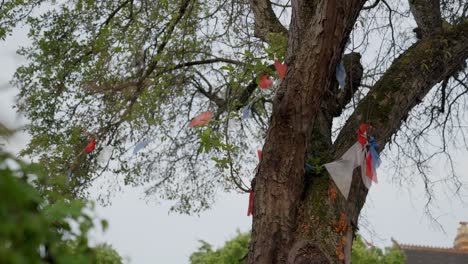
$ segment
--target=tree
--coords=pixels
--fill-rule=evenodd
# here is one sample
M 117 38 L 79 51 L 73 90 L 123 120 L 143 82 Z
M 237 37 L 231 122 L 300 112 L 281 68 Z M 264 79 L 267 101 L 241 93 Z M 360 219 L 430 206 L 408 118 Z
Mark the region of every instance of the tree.
M 49 197 L 54 196 L 55 203 L 46 202 L 39 192 L 34 187 L 34 179 L 40 179 L 46 176 L 41 165 L 25 163 L 0 149 L 0 263 L 27 263 L 80 263 L 119 264 L 123 261 L 116 251 L 106 244 L 92 247 L 88 244 L 88 232 L 94 227 L 93 218 L 89 214 L 92 209 L 91 203 L 84 200 L 70 200 L 62 199 L 52 192 L 47 193 Z M 13 133 L 1 125 L 0 136 Z M 107 222 L 102 220 L 103 229 L 107 226 Z
M 222 263 L 236 264 L 245 263 L 246 255 L 248 251 L 248 247 L 250 238 L 250 234 L 244 234 L 238 233 L 236 237 L 226 242 L 224 246 L 214 251 L 213 250 L 210 244 L 204 241 L 200 241 L 201 245 L 199 249 L 190 256 L 190 264 L 199 264 Z M 367 247 L 360 236 L 357 235 L 353 244 L 352 255 L 352 263 L 357 264 L 401 264 L 405 263 L 405 254 L 397 248 L 393 247 L 387 247 L 384 254 L 381 249 L 373 247 Z
M 242 234 L 238 232 L 237 236 L 229 241 L 227 241 L 223 247 L 218 249 L 214 251 L 212 245 L 206 242 L 201 240 L 200 243 L 202 244 L 199 249 L 195 252 L 191 254 L 190 259 L 190 264 L 207 264 L 224 263 L 228 264 L 245 263 L 246 256 L 248 252 L 250 237 L 250 233 Z
M 124 0 L 119 1 L 79 0 L 53 5 L 35 13 L 30 11 L 48 1 L 15 1 L 2 5 L 3 35 L 26 16 L 33 46 L 19 50 L 31 62 L 17 70 L 14 81 L 21 91 L 18 107 L 33 123 L 28 127 L 33 139 L 24 154 L 40 156 L 52 176 L 43 189 L 54 188 L 54 179 L 62 180 L 65 171 L 71 176 L 70 189 L 62 195 L 74 197 L 86 194 L 87 187 L 109 170 L 115 174 L 107 186 L 115 187 L 121 182 L 128 184 L 151 184 L 146 193 L 175 201 L 173 209 L 187 214 L 209 208 L 219 187 L 244 191 L 254 190 L 252 239 L 247 263 L 269 263 L 350 262 L 352 242 L 367 191 L 356 170 L 348 199 L 337 193 L 335 185 L 322 165 L 338 158 L 356 142 L 356 131 L 361 123 L 372 123 L 372 134 L 383 149 L 394 139 L 400 153 L 411 161 L 424 180 L 429 198 L 432 193 L 432 184 L 426 174 L 427 162 L 437 154 L 448 155 L 448 145 L 461 146 L 448 135 L 457 135 L 464 143 L 463 100 L 467 92 L 466 73 L 468 26 L 466 4 L 461 0 L 399 1 L 377 0 L 365 5 L 366 0 L 280 1 L 259 0 L 243 1 L 202 1 L 188 0 L 170 1 Z M 260 80 L 275 74 L 272 65 L 274 58 L 287 65 L 286 78 L 265 92 L 257 88 Z M 199 113 L 209 110 L 214 114 L 208 126 L 187 129 L 187 122 Z M 251 187 L 247 183 L 255 160 L 251 152 L 265 138 L 262 158 Z M 348 77 L 342 90 L 337 87 L 336 69 L 342 59 Z M 439 131 L 443 146 L 423 146 L 431 137 L 430 131 Z M 84 154 L 83 149 L 93 139 L 97 139 L 97 151 Z M 252 119 L 239 123 L 240 109 L 252 114 Z M 134 156 L 127 151 L 135 144 L 146 147 Z M 110 148 L 111 155 L 104 161 L 98 161 L 99 154 Z M 306 176 L 304 169 L 306 162 L 317 169 Z M 460 181 L 454 174 L 449 180 L 459 189 Z M 342 121 L 334 128 L 333 121 Z
M 401 264 L 405 263 L 406 257 L 404 253 L 396 247 L 389 247 L 385 248 L 385 253 L 383 253 L 381 249 L 372 246 L 368 248 L 362 239 L 358 234 L 355 239 L 353 244 L 352 255 L 352 263 L 359 264 L 371 264 L 375 263 L 388 264 Z

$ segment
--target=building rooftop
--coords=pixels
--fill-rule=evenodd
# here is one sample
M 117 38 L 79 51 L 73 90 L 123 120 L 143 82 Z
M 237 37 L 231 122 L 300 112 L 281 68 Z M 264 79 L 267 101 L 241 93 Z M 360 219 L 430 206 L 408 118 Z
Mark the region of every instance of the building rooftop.
M 460 222 L 460 226 L 457 231 L 457 235 L 454 241 L 454 248 L 449 248 L 428 246 L 416 245 L 402 244 L 394 241 L 397 247 L 404 251 L 406 258 L 406 264 L 439 264 L 443 263 L 450 264 L 468 264 L 468 222 Z

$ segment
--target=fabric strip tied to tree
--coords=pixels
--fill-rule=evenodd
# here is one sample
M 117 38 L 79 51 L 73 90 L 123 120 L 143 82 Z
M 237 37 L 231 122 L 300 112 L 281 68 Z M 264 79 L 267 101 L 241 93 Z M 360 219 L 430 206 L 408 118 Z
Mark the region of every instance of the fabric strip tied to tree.
M 189 128 L 206 125 L 208 124 L 212 117 L 212 113 L 209 111 L 205 111 L 207 112 L 203 112 L 199 115 L 193 119 L 189 125 Z
M 379 146 L 376 141 L 373 137 L 370 137 L 368 141 L 369 152 L 367 154 L 366 163 L 366 176 L 368 177 L 372 180 L 377 183 L 378 182 L 377 177 L 376 169 L 380 166 L 381 162 L 381 160 L 378 153 L 377 152 L 376 148 L 380 147 Z
M 336 78 L 339 84 L 339 88 L 343 90 L 346 84 L 346 72 L 345 67 L 343 61 L 340 61 L 336 68 Z
M 254 191 L 252 190 L 250 190 L 249 195 L 249 203 L 248 207 L 247 216 L 248 216 L 252 215 L 253 209 L 253 205 Z
M 276 61 L 275 59 L 274 66 L 278 74 L 280 80 L 284 80 L 284 79 L 286 75 L 287 69 L 287 65 L 285 64 L 280 63 L 277 59 Z
M 357 167 L 361 166 L 361 177 L 364 184 L 367 188 L 370 188 L 372 181 L 377 182 L 376 169 L 380 166 L 381 161 L 376 149 L 378 145 L 375 139 L 371 137 L 368 138 L 367 131 L 371 126 L 367 124 L 361 124 L 357 132 L 358 141 L 346 151 L 340 159 L 324 165 L 328 172 L 340 191 L 347 200 L 349 193 L 352 181 L 353 172 Z
M 92 138 L 92 139 L 88 145 L 83 149 L 83 152 L 87 154 L 90 153 L 95 150 L 96 142 L 95 138 Z
M 273 81 L 266 75 L 262 75 L 260 83 L 260 87 L 261 89 L 265 89 L 271 87 L 273 85 Z

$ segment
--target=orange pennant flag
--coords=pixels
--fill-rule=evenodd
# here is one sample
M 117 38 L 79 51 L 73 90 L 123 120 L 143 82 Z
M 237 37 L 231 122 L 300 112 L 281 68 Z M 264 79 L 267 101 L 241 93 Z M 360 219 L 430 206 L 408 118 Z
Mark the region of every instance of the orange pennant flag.
M 201 126 L 206 125 L 208 124 L 212 117 L 212 113 L 209 111 L 202 113 L 193 119 L 189 125 L 190 128 L 197 126 Z
M 285 78 L 287 70 L 287 66 L 286 64 L 282 64 L 277 60 L 275 60 L 274 64 L 274 68 L 275 67 L 280 79 L 283 80 Z

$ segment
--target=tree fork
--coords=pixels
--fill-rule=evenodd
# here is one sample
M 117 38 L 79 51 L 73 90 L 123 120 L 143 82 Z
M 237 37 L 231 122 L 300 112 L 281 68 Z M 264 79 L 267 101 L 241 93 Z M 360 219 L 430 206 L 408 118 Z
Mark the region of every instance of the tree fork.
M 286 78 L 281 84 L 275 97 L 271 123 L 264 148 L 264 153 L 256 178 L 254 204 L 252 238 L 248 263 L 286 263 L 292 261 L 296 262 L 295 256 L 290 256 L 290 248 L 297 248 L 302 242 L 296 241 L 294 233 L 297 229 L 297 211 L 304 188 L 304 166 L 307 155 L 307 145 L 310 140 L 316 114 L 320 111 L 321 99 L 325 91 L 331 89 L 336 65 L 341 58 L 342 51 L 354 23 L 365 1 L 358 0 L 350 1 L 327 0 L 321 1 L 306 1 L 298 0 L 292 2 L 292 18 L 289 35 L 287 54 L 288 73 Z
M 324 93 L 333 87 L 333 68 L 338 61 L 345 41 L 363 3 L 358 1 L 339 3 L 335 1 L 319 1 L 315 2 L 293 1 L 293 14 L 289 36 L 287 59 L 289 70 L 276 95 L 270 127 L 264 148 L 264 154 L 256 178 L 253 228 L 248 263 L 331 263 L 350 262 L 350 252 L 359 214 L 367 195 L 367 190 L 362 183 L 359 173 L 354 173 L 350 195 L 347 201 L 341 196 L 325 171 L 320 172 L 321 176 L 311 179 L 311 185 L 304 186 L 304 163 L 308 153 L 306 145 L 314 141 L 317 135 L 311 134 L 321 106 Z M 444 32 L 427 37 L 414 45 L 398 58 L 359 105 L 341 132 L 334 145 L 332 153 L 321 155 L 325 164 L 329 157 L 334 158 L 341 156 L 356 140 L 356 131 L 359 123 L 369 121 L 377 127 L 373 132 L 383 149 L 410 111 L 436 83 L 453 74 L 468 57 L 467 24 L 463 23 Z M 364 120 L 361 115 L 369 112 L 370 106 L 377 109 Z M 301 13 L 298 8 L 312 12 Z M 402 99 L 398 104 L 394 101 L 398 98 Z
M 433 86 L 456 72 L 468 57 L 468 24 L 464 23 L 429 39 L 422 40 L 415 44 L 397 59 L 377 83 L 350 118 L 333 146 L 334 152 L 332 159 L 340 157 L 356 140 L 356 131 L 360 122 L 370 122 L 376 127 L 372 132 L 381 146 L 380 151 L 385 147 L 408 113 Z M 350 193 L 347 201 L 339 194 L 335 197 L 336 187 L 326 171 L 322 171 L 320 176 L 311 179 L 311 184 L 307 186 L 306 194 L 300 204 L 298 228 L 295 234 L 297 239 L 303 246 L 302 253 L 308 252 L 312 244 L 319 248 L 331 259 L 335 259 L 334 264 L 343 256 L 349 264 L 352 244 L 359 216 L 367 195 L 367 189 L 362 182 L 359 168 L 354 173 Z M 358 115 L 363 116 L 371 106 L 377 109 L 365 120 L 359 120 Z M 346 217 L 346 226 L 341 221 L 343 212 Z M 325 156 L 323 163 L 329 162 Z M 399 104 L 394 101 L 400 99 Z M 289 263 L 301 263 L 298 261 Z M 448 56 L 443 54 L 453 54 Z

